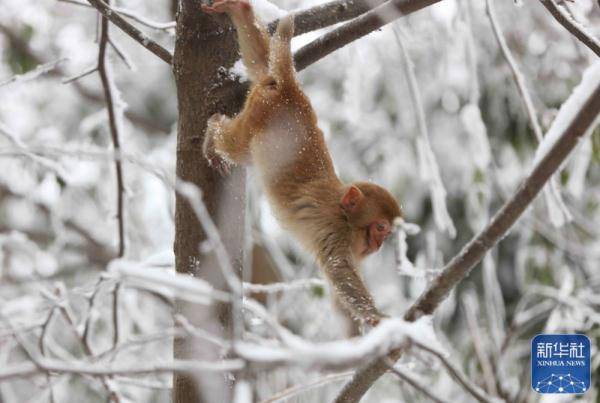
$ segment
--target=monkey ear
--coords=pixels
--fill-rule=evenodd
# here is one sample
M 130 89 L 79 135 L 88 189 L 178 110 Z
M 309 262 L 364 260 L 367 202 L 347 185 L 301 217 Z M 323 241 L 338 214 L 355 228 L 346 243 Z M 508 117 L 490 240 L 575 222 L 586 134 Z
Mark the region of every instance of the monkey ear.
M 348 189 L 343 196 L 341 200 L 341 204 L 343 209 L 350 212 L 353 212 L 357 206 L 359 202 L 364 196 L 360 189 L 354 185 L 351 185 Z

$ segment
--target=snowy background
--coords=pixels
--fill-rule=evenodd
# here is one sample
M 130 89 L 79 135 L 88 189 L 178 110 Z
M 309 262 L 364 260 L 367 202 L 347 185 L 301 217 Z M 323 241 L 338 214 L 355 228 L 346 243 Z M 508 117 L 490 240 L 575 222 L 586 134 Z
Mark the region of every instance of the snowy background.
M 121 136 L 126 192 L 126 261 L 112 261 L 117 251 L 114 169 L 105 108 L 97 71 L 71 81 L 97 63 L 96 12 L 89 7 L 53 0 L 2 0 L 0 7 L 0 369 L 27 359 L 30 349 L 60 361 L 119 364 L 165 362 L 172 356 L 172 338 L 186 330 L 185 319 L 171 316 L 172 287 L 160 276 L 173 266 L 174 194 L 168 183 L 174 181 L 177 107 L 173 76 L 168 66 L 114 27 L 111 36 L 123 59 L 112 47 L 109 53 L 123 116 Z M 381 310 L 399 318 L 432 277 L 483 226 L 531 170 L 539 143 L 510 70 L 499 48 L 483 1 L 445 0 L 355 42 L 307 68 L 299 77 L 315 108 L 342 180 L 367 179 L 387 187 L 401 202 L 409 226 L 364 264 L 363 275 Z M 529 387 L 529 340 L 537 333 L 584 333 L 593 340 L 592 381 L 598 382 L 600 327 L 600 131 L 597 127 L 584 138 L 552 182 L 512 230 L 435 313 L 433 326 L 439 347 L 464 374 L 487 393 L 521 402 L 550 401 L 532 393 Z M 289 283 L 255 295 L 269 314 L 296 335 L 315 343 L 342 339 L 346 335 L 315 264 L 276 223 L 250 172 L 249 208 L 254 283 Z M 592 64 L 597 78 L 599 58 L 561 27 L 538 1 L 495 1 L 497 21 L 529 93 L 542 135 L 549 130 L 560 108 Z M 70 375 L 40 376 L 0 382 L 0 402 L 106 402 L 107 390 L 117 390 L 123 401 L 162 402 L 170 400 L 170 377 L 168 373 L 126 374 L 109 378 Z M 350 374 L 293 366 L 258 373 L 255 384 L 256 399 L 265 400 L 290 387 L 324 381 L 290 398 L 299 402 L 330 401 Z M 416 350 L 396 365 L 450 403 L 475 401 L 449 374 L 435 356 Z M 116 5 L 163 24 L 159 30 L 136 24 L 170 51 L 175 44 L 171 1 L 119 0 Z M 390 374 L 368 393 L 367 402 L 426 402 L 430 399 Z M 596 38 L 600 37 L 600 7 L 592 0 L 566 2 L 570 14 Z M 285 10 L 304 9 L 319 2 L 280 0 L 273 5 L 259 4 L 260 14 L 270 20 Z M 114 348 L 112 306 L 116 294 L 120 310 L 118 348 Z M 266 326 L 257 307 L 248 329 L 264 335 Z M 137 278 L 139 267 L 159 271 L 158 279 Z M 315 32 L 294 39 L 295 48 L 323 33 Z M 580 401 L 597 401 L 598 383 Z

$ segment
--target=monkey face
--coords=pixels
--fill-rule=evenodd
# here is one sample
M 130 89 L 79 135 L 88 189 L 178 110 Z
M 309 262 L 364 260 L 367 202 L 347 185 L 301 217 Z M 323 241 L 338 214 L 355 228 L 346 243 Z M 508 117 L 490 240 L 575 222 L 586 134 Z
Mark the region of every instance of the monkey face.
M 392 231 L 392 224 L 395 218 L 401 216 L 401 211 L 398 204 L 388 191 L 377 185 L 364 182 L 357 182 L 348 187 L 341 200 L 341 207 L 353 231 L 352 249 L 355 257 L 362 259 L 368 255 L 377 251 Z
M 363 228 L 356 228 L 353 232 L 353 238 L 352 247 L 354 256 L 361 260 L 367 256 L 379 250 L 383 243 L 385 241 L 392 231 L 392 227 L 389 221 L 384 218 L 380 218 L 373 221 Z

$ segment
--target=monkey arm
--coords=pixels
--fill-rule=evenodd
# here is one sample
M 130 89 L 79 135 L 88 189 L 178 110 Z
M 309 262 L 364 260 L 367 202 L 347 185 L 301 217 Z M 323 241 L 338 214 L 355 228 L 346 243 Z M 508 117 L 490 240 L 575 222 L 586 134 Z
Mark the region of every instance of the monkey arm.
M 360 319 L 374 326 L 384 317 L 375 306 L 374 301 L 358 272 L 351 258 L 337 255 L 341 257 L 333 257 L 322 263 L 323 269 L 339 300 L 342 304 L 352 315 L 354 319 Z
M 243 62 L 247 69 L 251 80 L 255 82 L 259 81 L 268 75 L 269 45 L 270 38 L 264 26 L 255 16 L 251 6 L 246 0 L 215 0 L 212 6 L 202 5 L 202 10 L 207 13 L 211 14 L 220 13 L 226 13 L 230 18 L 235 26 L 237 33 L 239 47 Z
M 237 31 L 238 41 L 243 62 L 248 70 L 251 80 L 255 82 L 264 78 L 268 73 L 269 47 L 269 37 L 263 25 L 255 16 L 249 3 L 247 7 L 242 7 L 240 13 L 230 14 Z

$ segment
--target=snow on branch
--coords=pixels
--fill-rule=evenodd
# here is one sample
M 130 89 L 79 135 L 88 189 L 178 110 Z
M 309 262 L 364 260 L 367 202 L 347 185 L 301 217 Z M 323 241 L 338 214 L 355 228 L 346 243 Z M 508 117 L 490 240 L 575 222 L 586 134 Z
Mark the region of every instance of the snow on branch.
M 341 26 L 336 28 L 299 49 L 294 56 L 295 65 L 298 72 L 329 54 L 358 39 L 376 30 L 402 16 L 410 14 L 442 0 L 389 0 L 384 3 Z
M 244 293 L 274 293 L 293 290 L 310 288 L 314 287 L 323 286 L 327 283 L 323 279 L 312 278 L 310 279 L 302 279 L 289 282 L 284 282 L 268 284 L 259 284 L 244 282 L 243 285 Z
M 176 291 L 177 298 L 192 300 L 199 303 L 208 304 L 213 300 L 226 302 L 230 300 L 229 294 L 219 290 L 214 289 L 208 282 L 188 275 L 177 273 L 172 270 L 168 271 L 162 269 L 120 259 L 117 259 L 110 263 L 108 269 L 108 273 L 118 275 L 124 282 L 136 284 L 140 286 L 151 286 L 153 290 L 159 289 L 161 294 L 169 296 L 174 296 L 172 291 Z
M 386 0 L 335 0 L 322 4 L 294 13 L 294 36 L 296 36 L 333 25 L 356 17 L 383 3 Z M 268 31 L 272 34 L 276 29 L 279 19 L 268 24 Z
M 597 60 L 594 64 L 589 67 L 583 74 L 581 82 L 575 88 L 570 96 L 561 106 L 555 118 L 541 143 L 536 151 L 534 161 L 534 165 L 539 164 L 551 151 L 560 140 L 564 133 L 568 128 L 577 118 L 579 112 L 600 84 L 600 61 Z M 594 129 L 592 123 L 588 129 Z
M 561 109 L 563 117 L 557 119 L 548 133 L 539 153 L 533 170 L 521 184 L 513 195 L 494 216 L 488 225 L 467 244 L 444 268 L 441 274 L 433 280 L 417 300 L 404 315 L 405 320 L 413 321 L 424 315 L 431 315 L 455 286 L 462 281 L 500 239 L 505 236 L 539 193 L 548 180 L 558 169 L 595 121 L 600 113 L 600 62 L 596 62 L 584 75 L 582 81 Z M 351 403 L 358 402 L 378 378 L 389 369 L 384 359 L 378 359 L 356 372 L 355 376 L 346 384 L 336 398 L 337 402 Z M 395 362 L 401 355 L 402 351 L 398 349 L 390 353 L 389 358 Z
M 271 364 L 294 364 L 309 367 L 314 367 L 330 369 L 342 369 L 354 367 L 373 357 L 382 357 L 392 350 L 410 345 L 414 341 L 419 340 L 442 354 L 443 349 L 435 337 L 430 319 L 426 317 L 412 323 L 396 318 L 383 320 L 381 324 L 364 336 L 356 339 L 348 339 L 329 342 L 315 343 L 296 338 L 293 343 L 287 343 L 282 346 L 260 345 L 243 341 L 237 342 L 233 347 L 239 357 L 256 363 Z
M 576 21 L 553 0 L 540 0 L 544 6 L 560 24 L 598 56 L 600 56 L 600 42 L 595 38 L 580 24 Z

